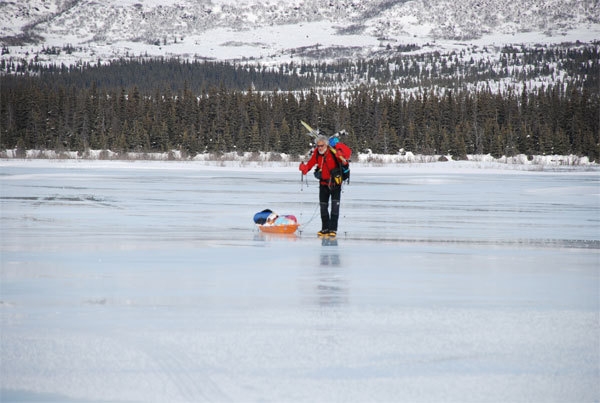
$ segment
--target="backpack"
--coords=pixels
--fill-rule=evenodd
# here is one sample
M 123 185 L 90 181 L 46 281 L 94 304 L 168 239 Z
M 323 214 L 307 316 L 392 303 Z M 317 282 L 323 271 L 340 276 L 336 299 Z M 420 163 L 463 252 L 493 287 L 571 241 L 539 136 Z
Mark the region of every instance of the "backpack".
M 335 143 L 335 148 L 330 146 L 329 149 L 336 159 L 338 163 L 338 167 L 331 171 L 332 183 L 339 186 L 345 181 L 349 184 L 350 174 L 350 158 L 352 151 L 348 146 L 340 142 Z M 347 161 L 347 165 L 344 166 L 337 158 L 338 151 Z

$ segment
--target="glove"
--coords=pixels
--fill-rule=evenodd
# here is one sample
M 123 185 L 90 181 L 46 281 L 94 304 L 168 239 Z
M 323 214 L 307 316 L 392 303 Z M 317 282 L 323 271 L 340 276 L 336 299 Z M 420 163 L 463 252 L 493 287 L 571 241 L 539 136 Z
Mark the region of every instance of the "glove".
M 308 169 L 305 163 L 301 162 L 299 166 L 299 170 L 304 174 L 302 175 L 306 175 L 308 171 Z

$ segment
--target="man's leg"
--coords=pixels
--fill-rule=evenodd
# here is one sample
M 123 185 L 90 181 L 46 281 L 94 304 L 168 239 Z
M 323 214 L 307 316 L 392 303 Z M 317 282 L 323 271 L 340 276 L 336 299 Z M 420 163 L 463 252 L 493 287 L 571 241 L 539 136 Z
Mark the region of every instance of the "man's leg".
M 330 217 L 328 209 L 329 199 L 330 195 L 330 191 L 327 185 L 320 185 L 319 195 L 320 209 L 322 224 L 322 230 L 327 230 L 332 229 L 329 227 L 330 221 Z
M 332 188 L 330 191 L 332 201 L 331 214 L 329 222 L 329 229 L 332 231 L 337 231 L 338 227 L 338 223 L 340 206 L 341 190 L 341 186 Z

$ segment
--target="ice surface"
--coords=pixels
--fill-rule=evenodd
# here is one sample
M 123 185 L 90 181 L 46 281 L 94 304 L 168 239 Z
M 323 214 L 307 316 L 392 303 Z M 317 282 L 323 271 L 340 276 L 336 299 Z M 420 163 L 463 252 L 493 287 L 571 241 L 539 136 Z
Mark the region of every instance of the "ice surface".
M 316 204 L 318 188 L 314 180 L 301 184 L 297 167 L 217 167 L 195 162 L 0 161 L 0 283 L 0 401 L 9 401 L 372 401 L 449 402 L 598 401 L 600 372 L 600 177 L 597 172 L 562 173 L 451 169 L 452 165 L 411 165 L 383 168 L 354 165 L 351 184 L 343 191 L 338 241 L 325 243 L 315 237 L 320 225 Z M 251 217 L 263 208 L 297 216 L 303 230 L 296 236 L 266 236 L 256 231 Z

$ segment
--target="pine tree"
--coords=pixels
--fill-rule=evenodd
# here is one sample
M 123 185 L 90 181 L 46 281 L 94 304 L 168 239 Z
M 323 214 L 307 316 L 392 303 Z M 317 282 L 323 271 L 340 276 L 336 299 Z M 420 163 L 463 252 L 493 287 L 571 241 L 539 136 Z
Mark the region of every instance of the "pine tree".
M 248 150 L 255 153 L 261 151 L 261 144 L 260 133 L 258 123 L 254 123 L 251 128 L 251 130 L 249 134 L 249 141 Z
M 417 142 L 417 138 L 415 125 L 413 121 L 411 120 L 408 124 L 407 133 L 403 146 L 406 151 L 409 151 L 414 153 L 416 152 Z
M 462 124 L 458 124 L 451 136 L 450 143 L 450 153 L 455 160 L 467 160 L 467 151 L 465 142 L 465 138 L 469 132 L 470 128 L 468 122 L 463 122 Z
M 281 140 L 281 152 L 288 154 L 292 154 L 292 142 L 293 144 L 290 128 L 285 117 L 284 117 L 281 122 L 279 131 L 279 135 Z M 296 150 L 295 154 L 299 153 Z
M 565 132 L 561 127 L 557 127 L 553 134 L 552 139 L 552 153 L 559 155 L 570 155 L 570 148 L 568 136 Z

